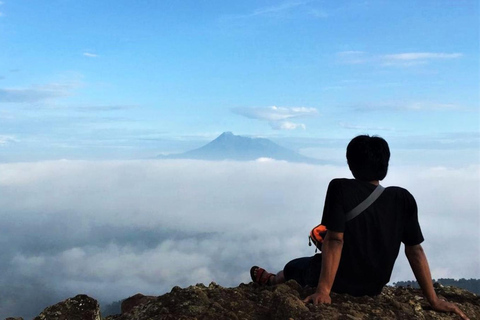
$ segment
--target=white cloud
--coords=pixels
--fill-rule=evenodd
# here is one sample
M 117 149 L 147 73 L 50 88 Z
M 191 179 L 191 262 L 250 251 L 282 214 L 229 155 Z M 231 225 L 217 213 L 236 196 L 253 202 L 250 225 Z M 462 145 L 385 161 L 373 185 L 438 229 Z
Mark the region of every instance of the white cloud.
M 38 292 L 45 304 L 83 292 L 103 301 L 120 300 L 137 292 L 158 295 L 168 291 L 175 285 L 185 286 L 199 282 L 214 281 L 226 287 L 249 281 L 248 269 L 255 263 L 277 272 L 289 259 L 314 254 L 305 239 L 310 228 L 320 220 L 327 184 L 334 177 L 350 177 L 347 166 L 316 166 L 261 159 L 253 162 L 159 161 L 120 161 L 104 162 L 64 161 L 0 164 L 0 226 L 2 251 L 0 255 L 0 294 L 17 294 L 8 311 L 16 315 L 36 315 L 33 309 L 25 309 L 26 296 L 33 299 Z M 479 251 L 478 216 L 479 208 L 478 187 L 480 173 L 478 165 L 459 169 L 418 167 L 392 167 L 383 185 L 402 185 L 414 194 L 419 205 L 419 215 L 426 241 L 424 246 L 433 271 L 442 268 L 433 277 L 470 278 L 478 275 L 479 258 L 471 253 Z M 410 279 L 414 277 L 401 253 L 392 281 Z M 0 317 L 6 317 L 4 305 L 4 300 L 0 300 Z M 455 259 L 445 259 L 444 254 L 451 256 L 455 251 Z
M 76 107 L 76 110 L 82 112 L 103 112 L 118 111 L 127 110 L 135 108 L 138 108 L 138 106 L 132 105 L 97 105 L 93 106 L 84 106 Z
M 18 140 L 14 137 L 16 136 L 6 135 L 0 135 L 0 147 L 2 146 L 9 145 L 7 144 L 18 142 Z
M 270 162 L 275 161 L 275 159 L 266 157 L 262 157 L 255 160 L 258 162 Z
M 464 55 L 460 53 L 444 53 L 422 52 L 412 52 L 408 53 L 390 54 L 377 57 L 383 66 L 396 66 L 407 67 L 419 65 L 428 63 L 434 60 L 439 60 L 456 59 L 460 58 Z
M 255 10 L 252 14 L 252 16 L 271 14 L 277 14 L 282 12 L 289 11 L 295 8 L 306 4 L 308 2 L 304 1 L 288 1 L 290 2 L 285 2 L 275 6 L 260 8 Z
M 474 230 L 480 223 L 479 217 L 480 207 L 477 187 L 480 182 L 480 166 L 474 165 L 455 169 L 444 167 L 408 167 L 392 168 L 389 174 L 389 181 L 394 180 L 397 184 L 405 186 L 415 196 L 419 209 L 419 218 L 426 240 L 424 245 L 432 270 L 432 277 L 462 278 L 461 273 L 468 271 L 469 275 L 465 274 L 464 278 L 477 278 L 480 271 L 480 234 Z M 405 279 L 410 272 L 407 262 L 400 268 L 404 269 L 393 277 L 397 280 Z M 454 253 L 460 260 L 453 260 L 447 259 Z M 454 182 L 455 188 L 451 188 L 450 182 Z M 470 248 L 465 248 L 464 244 L 471 244 Z M 435 274 L 437 269 L 442 274 Z
M 265 107 L 243 108 L 236 108 L 232 110 L 233 112 L 244 116 L 253 119 L 265 120 L 270 121 L 280 121 L 292 118 L 317 116 L 318 112 L 316 108 L 298 107 L 282 107 L 272 106 L 270 107 Z
M 329 16 L 325 10 L 315 5 L 314 1 L 308 0 L 306 1 L 287 1 L 271 6 L 258 8 L 247 14 L 235 14 L 223 16 L 221 20 L 239 20 L 255 18 L 276 18 L 274 19 L 289 17 L 303 17 L 307 16 L 315 18 L 326 18 Z
M 422 64 L 426 64 L 434 60 L 446 60 L 457 59 L 463 57 L 463 53 L 452 53 L 430 52 L 413 52 L 389 54 L 375 55 L 362 51 L 343 51 L 336 54 L 338 62 L 346 64 L 368 64 L 384 66 L 402 66 L 407 67 Z
M 453 59 L 460 58 L 464 55 L 460 53 L 442 53 L 422 52 L 413 52 L 409 53 L 390 54 L 382 56 L 383 59 L 393 61 L 403 61 L 422 60 L 445 59 Z
M 290 121 L 282 121 L 280 122 L 271 122 L 271 125 L 273 129 L 280 130 L 293 130 L 301 128 L 301 129 L 305 130 L 306 128 L 305 124 L 289 122 Z
M 15 88 L 0 88 L 0 103 L 34 103 L 47 101 L 71 95 L 74 89 L 81 85 L 77 82 L 56 82 L 43 85 L 32 86 L 27 88 L 23 87 Z
M 357 111 L 389 111 L 393 110 L 402 111 L 438 111 L 467 110 L 459 105 L 452 103 L 444 103 L 432 101 L 386 101 L 381 103 L 377 102 L 374 102 L 363 105 L 359 105 L 352 107 Z
M 458 110 L 462 109 L 461 107 L 455 104 L 442 103 L 430 102 L 424 102 L 420 101 L 418 102 L 413 102 L 407 103 L 402 106 L 399 106 L 399 109 L 416 110 L 429 110 L 434 111 L 447 110 Z
M 306 118 L 318 116 L 318 111 L 316 108 L 306 107 L 282 107 L 273 106 L 269 107 L 235 108 L 231 112 L 253 119 L 268 121 L 273 129 L 290 130 L 301 128 L 305 129 L 306 125 L 291 122 L 286 120 L 294 118 Z
M 341 122 L 339 123 L 340 127 L 348 129 L 358 130 L 373 131 L 371 130 L 380 131 L 393 131 L 394 129 L 395 128 L 383 127 L 374 126 L 376 127 L 369 126 L 355 125 L 343 122 Z
M 98 55 L 93 53 L 88 52 L 85 52 L 84 51 L 83 56 L 91 58 L 95 58 L 99 56 Z
M 59 92 L 54 90 L 48 90 L 37 88 L 7 88 L 5 89 L 0 89 L 0 102 L 15 103 L 36 102 L 64 96 L 63 92 Z

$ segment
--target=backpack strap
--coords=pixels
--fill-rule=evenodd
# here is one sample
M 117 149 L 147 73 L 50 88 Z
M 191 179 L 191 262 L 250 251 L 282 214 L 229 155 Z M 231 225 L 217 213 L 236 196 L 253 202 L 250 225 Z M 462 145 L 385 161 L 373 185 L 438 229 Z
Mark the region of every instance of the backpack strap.
M 357 216 L 369 207 L 382 193 L 385 189 L 382 185 L 378 185 L 372 193 L 362 202 L 346 214 L 346 221 L 350 221 L 351 220 Z

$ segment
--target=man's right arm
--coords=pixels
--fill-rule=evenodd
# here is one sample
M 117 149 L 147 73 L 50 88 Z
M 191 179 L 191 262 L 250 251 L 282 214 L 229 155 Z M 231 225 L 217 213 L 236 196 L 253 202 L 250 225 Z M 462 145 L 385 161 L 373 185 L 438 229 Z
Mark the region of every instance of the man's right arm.
M 305 299 L 304 302 L 308 302 L 312 301 L 314 305 L 321 303 L 331 304 L 330 292 L 334 282 L 336 274 L 338 269 L 342 251 L 344 234 L 339 232 L 336 232 L 328 230 L 322 246 L 322 265 L 318 284 L 316 292 Z
M 459 315 L 463 320 L 468 320 L 468 318 L 455 304 L 439 299 L 434 290 L 430 270 L 426 256 L 421 245 L 417 245 L 409 246 L 405 246 L 405 253 L 414 274 L 426 298 L 434 310 L 444 312 L 454 312 Z

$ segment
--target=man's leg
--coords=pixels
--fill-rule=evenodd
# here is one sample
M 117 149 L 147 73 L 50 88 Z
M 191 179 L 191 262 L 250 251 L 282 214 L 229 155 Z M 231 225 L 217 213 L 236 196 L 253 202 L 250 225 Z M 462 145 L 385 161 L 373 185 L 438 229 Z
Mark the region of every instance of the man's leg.
M 280 271 L 274 276 L 270 278 L 270 285 L 277 285 L 285 282 L 284 271 Z
M 252 281 L 261 285 L 275 285 L 280 284 L 285 282 L 284 274 L 283 270 L 277 273 L 278 274 L 274 274 L 267 272 L 265 269 L 255 266 L 251 268 L 250 272 L 252 280 Z
M 286 264 L 283 270 L 283 274 L 284 280 L 282 281 L 287 281 L 293 279 L 302 286 L 316 286 L 320 272 L 320 268 L 316 269 L 317 264 L 317 260 L 321 260 L 321 256 L 322 255 L 318 254 L 312 257 L 308 257 L 298 258 L 293 260 Z M 317 274 L 315 278 L 311 279 L 313 274 Z
M 315 257 L 305 257 L 301 258 L 295 259 L 287 263 L 282 271 L 280 271 L 276 274 L 269 273 L 265 269 L 255 266 L 250 270 L 250 272 L 253 282 L 263 285 L 277 285 L 283 283 L 288 280 L 292 279 L 298 282 L 301 286 L 310 285 L 316 285 L 311 283 L 310 277 L 312 262 Z

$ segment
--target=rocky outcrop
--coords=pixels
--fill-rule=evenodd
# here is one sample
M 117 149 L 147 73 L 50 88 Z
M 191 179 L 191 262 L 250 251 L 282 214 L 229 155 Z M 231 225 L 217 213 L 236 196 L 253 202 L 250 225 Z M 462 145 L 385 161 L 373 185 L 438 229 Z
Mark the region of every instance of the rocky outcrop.
M 68 299 L 55 305 L 51 306 L 47 308 L 38 316 L 33 319 L 35 320 L 101 320 L 100 312 L 100 308 L 98 302 L 94 299 L 85 295 L 79 295 Z
M 107 317 L 108 320 L 159 319 L 165 320 L 222 319 L 282 320 L 299 319 L 311 320 L 330 319 L 343 319 L 347 320 L 368 319 L 455 319 L 454 315 L 432 311 L 418 289 L 395 287 L 386 287 L 378 297 L 355 297 L 344 295 L 332 294 L 332 304 L 316 306 L 309 304 L 305 305 L 302 301 L 305 297 L 313 292 L 313 288 L 302 288 L 295 281 L 290 281 L 284 284 L 273 287 L 260 287 L 252 283 L 234 288 L 224 288 L 212 283 L 207 287 L 201 284 L 183 289 L 175 286 L 170 293 L 157 297 L 150 297 L 139 295 L 126 299 L 122 305 L 123 314 Z M 459 304 L 460 308 L 472 319 L 480 319 L 480 297 L 472 293 L 458 288 L 437 286 L 437 295 Z M 123 307 L 128 304 L 128 309 Z
M 122 301 L 121 306 L 121 313 L 123 314 L 132 313 L 133 310 L 136 306 L 143 305 L 147 304 L 156 300 L 156 297 L 152 296 L 146 296 L 142 294 L 139 293 Z
M 301 319 L 310 320 L 333 319 L 345 320 L 392 319 L 417 319 L 428 320 L 457 319 L 456 315 L 432 311 L 419 289 L 399 287 L 386 287 L 378 297 L 353 297 L 348 295 L 332 294 L 332 305 L 315 305 L 302 303 L 302 299 L 314 292 L 312 288 L 302 288 L 294 280 L 281 285 L 270 287 L 261 287 L 252 283 L 232 288 L 224 288 L 212 282 L 208 287 L 201 284 L 184 288 L 174 287 L 171 292 L 157 297 L 137 294 L 123 301 L 121 314 L 109 316 L 103 320 L 145 320 L 149 319 L 168 320 L 232 319 L 271 320 L 277 319 L 282 320 Z M 100 320 L 99 306 L 95 300 L 84 295 L 79 295 L 46 309 L 33 320 Z M 468 291 L 458 288 L 435 285 L 438 296 L 456 303 L 472 319 L 480 319 L 480 297 Z

